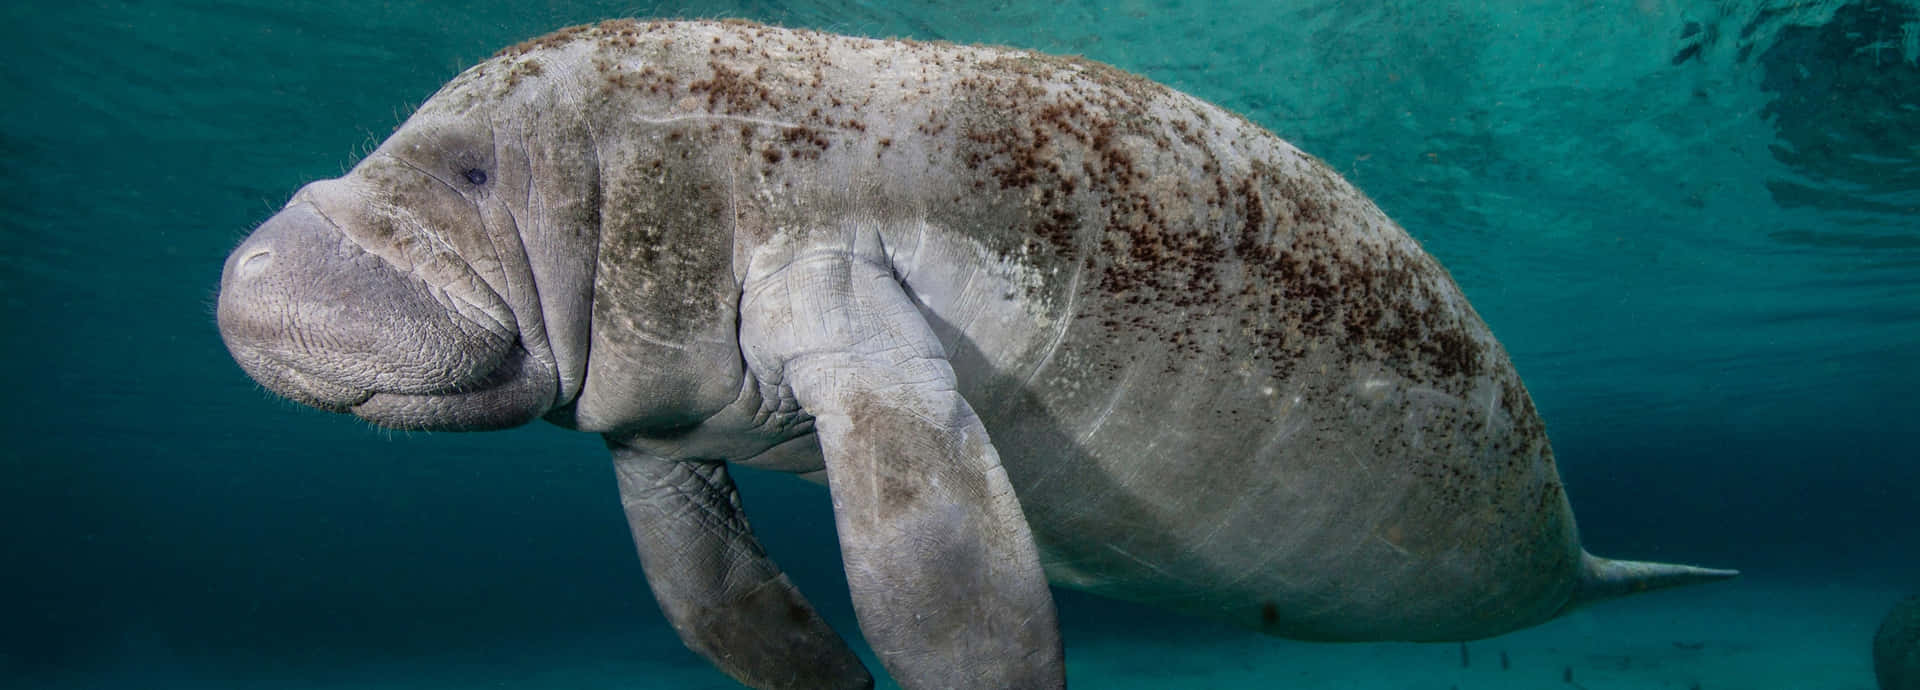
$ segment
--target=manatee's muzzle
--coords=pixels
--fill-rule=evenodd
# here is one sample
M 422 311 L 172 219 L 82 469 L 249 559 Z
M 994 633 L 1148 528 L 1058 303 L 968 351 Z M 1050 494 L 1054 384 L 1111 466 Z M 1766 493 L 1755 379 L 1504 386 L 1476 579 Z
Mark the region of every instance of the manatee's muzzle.
M 460 394 L 501 386 L 502 369 L 517 374 L 522 367 L 507 360 L 519 349 L 513 336 L 485 328 L 449 307 L 447 294 L 363 249 L 312 202 L 296 201 L 257 228 L 230 256 L 223 272 L 217 311 L 219 330 L 233 357 L 251 377 L 274 392 L 301 403 L 333 412 L 350 412 L 383 394 L 409 395 Z M 498 302 L 498 296 L 462 294 L 466 303 Z

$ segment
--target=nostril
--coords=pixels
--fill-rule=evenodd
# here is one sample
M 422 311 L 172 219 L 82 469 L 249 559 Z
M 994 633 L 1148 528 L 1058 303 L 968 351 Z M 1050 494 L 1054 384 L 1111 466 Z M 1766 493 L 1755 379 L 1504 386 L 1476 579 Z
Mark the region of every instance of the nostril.
M 237 267 L 237 275 L 241 278 L 251 278 L 266 270 L 272 262 L 272 254 L 270 250 L 260 249 L 252 252 L 241 258 Z

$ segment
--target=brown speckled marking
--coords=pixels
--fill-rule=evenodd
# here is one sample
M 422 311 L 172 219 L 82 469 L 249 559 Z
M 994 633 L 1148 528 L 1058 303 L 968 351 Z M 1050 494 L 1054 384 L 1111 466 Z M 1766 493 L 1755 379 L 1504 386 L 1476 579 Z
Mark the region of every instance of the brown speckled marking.
M 1116 339 L 1159 340 L 1179 352 L 1202 355 L 1202 341 L 1231 342 L 1229 329 L 1264 345 L 1254 354 L 1281 368 L 1299 359 L 1308 341 L 1330 338 L 1352 356 L 1383 359 L 1416 382 L 1469 378 L 1482 372 L 1487 352 L 1445 294 L 1452 286 L 1433 281 L 1445 273 L 1411 243 L 1385 246 L 1378 253 L 1356 253 L 1339 223 L 1353 224 L 1365 209 L 1329 206 L 1330 198 L 1364 206 L 1322 165 L 1293 152 L 1306 176 L 1256 159 L 1250 168 L 1227 171 L 1207 138 L 1207 120 L 1163 87 L 1102 65 L 1064 58 L 1026 57 L 994 60 L 959 82 L 956 122 L 963 128 L 958 155 L 967 168 L 983 173 L 970 184 L 976 194 L 1000 194 L 1005 205 L 1023 209 L 1022 222 L 989 240 L 1004 255 L 1094 268 L 1099 278 L 1088 283 L 1100 308 L 1086 310 Z M 1213 330 L 1204 334 L 1142 313 L 1189 313 Z M 1170 161 L 1202 160 L 1199 175 L 1182 176 Z M 951 123 L 934 117 L 922 131 L 942 132 Z

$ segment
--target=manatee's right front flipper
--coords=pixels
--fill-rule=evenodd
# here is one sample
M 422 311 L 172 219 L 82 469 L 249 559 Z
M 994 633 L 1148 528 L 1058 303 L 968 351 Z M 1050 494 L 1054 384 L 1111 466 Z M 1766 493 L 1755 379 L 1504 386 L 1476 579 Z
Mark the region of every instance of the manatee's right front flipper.
M 909 690 L 1064 688 L 1064 664 L 1053 604 L 1031 532 L 985 426 L 957 389 L 956 375 L 933 332 L 889 270 L 880 251 L 870 244 L 865 252 L 831 251 L 805 253 L 784 261 L 766 277 L 748 283 L 742 310 L 741 342 L 756 375 L 783 382 L 814 420 L 825 462 L 844 563 L 861 628 L 893 678 Z
M 753 538 L 740 507 L 736 490 L 723 464 L 672 460 L 650 456 L 614 444 L 613 449 L 622 503 L 649 583 L 663 611 L 686 645 L 732 677 L 750 687 L 768 689 L 868 689 L 874 680 L 844 641 L 824 622 Z

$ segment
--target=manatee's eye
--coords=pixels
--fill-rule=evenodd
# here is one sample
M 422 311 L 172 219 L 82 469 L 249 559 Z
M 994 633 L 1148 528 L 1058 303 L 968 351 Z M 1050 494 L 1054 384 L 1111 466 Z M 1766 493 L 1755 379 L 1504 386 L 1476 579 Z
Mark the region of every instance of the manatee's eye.
M 464 178 L 470 183 L 474 185 L 482 185 L 486 183 L 488 179 L 488 175 L 483 169 L 477 168 L 472 168 L 467 170 L 463 174 Z

